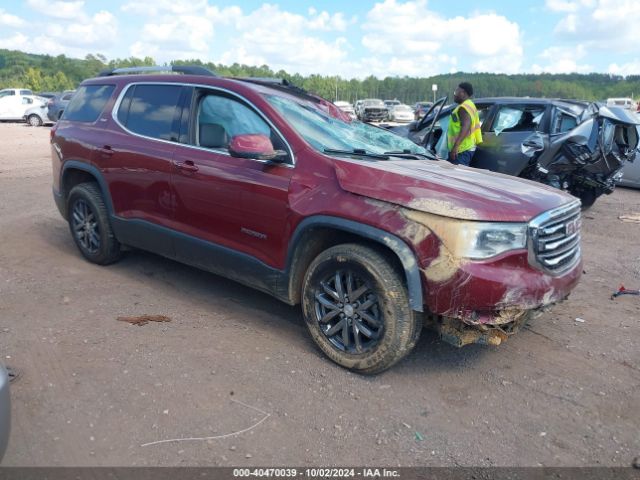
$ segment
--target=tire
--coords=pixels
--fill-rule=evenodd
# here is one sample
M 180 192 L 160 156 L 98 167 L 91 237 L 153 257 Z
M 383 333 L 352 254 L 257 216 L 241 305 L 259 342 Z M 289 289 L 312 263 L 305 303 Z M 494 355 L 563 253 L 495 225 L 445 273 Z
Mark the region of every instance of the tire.
M 581 209 L 586 210 L 590 208 L 595 202 L 599 195 L 595 188 L 585 188 L 587 189 L 582 189 L 570 191 L 571 194 L 579 198 L 581 202 Z
M 318 255 L 311 263 L 304 277 L 302 289 L 303 312 L 306 324 L 314 341 L 331 360 L 341 366 L 363 374 L 375 374 L 384 371 L 399 361 L 411 351 L 417 342 L 422 328 L 422 316 L 409 307 L 409 297 L 403 275 L 394 268 L 385 255 L 371 248 L 356 244 L 342 244 L 328 249 Z M 350 293 L 358 297 L 345 300 Z
M 27 119 L 28 124 L 33 127 L 38 127 L 43 125 L 43 121 L 39 116 L 35 114 L 31 114 Z
M 81 183 L 72 188 L 69 195 L 67 204 L 68 208 L 68 223 L 74 242 L 84 257 L 90 262 L 101 265 L 106 265 L 116 262 L 121 256 L 120 244 L 114 234 L 109 219 L 108 212 L 99 187 L 94 183 Z

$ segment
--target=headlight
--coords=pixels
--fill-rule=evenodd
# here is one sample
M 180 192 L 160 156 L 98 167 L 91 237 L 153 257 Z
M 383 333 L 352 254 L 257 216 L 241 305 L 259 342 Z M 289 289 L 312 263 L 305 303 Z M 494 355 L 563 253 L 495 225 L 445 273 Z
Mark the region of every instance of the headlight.
M 426 227 L 437 236 L 451 254 L 457 258 L 476 259 L 486 259 L 511 250 L 525 249 L 527 242 L 528 225 L 524 223 L 482 222 L 466 220 L 460 220 L 412 210 L 404 210 L 405 217 Z
M 472 259 L 483 259 L 492 257 L 507 251 L 525 248 L 527 237 L 527 224 L 465 222 L 458 225 L 460 236 L 468 241 L 466 242 L 455 242 L 458 248 L 456 254 L 461 257 Z M 443 239 L 446 247 L 448 243 Z

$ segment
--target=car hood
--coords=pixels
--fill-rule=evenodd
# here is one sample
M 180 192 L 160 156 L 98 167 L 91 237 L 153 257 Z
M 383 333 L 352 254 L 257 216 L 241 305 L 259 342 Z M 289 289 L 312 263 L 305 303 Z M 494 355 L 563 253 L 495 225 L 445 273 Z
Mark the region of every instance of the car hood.
M 343 190 L 416 210 L 457 219 L 487 221 L 526 222 L 543 212 L 575 200 L 572 196 L 541 184 L 504 175 L 472 168 L 456 166 L 444 161 L 426 160 L 395 160 L 383 161 L 350 160 L 335 158 L 335 166 L 338 180 Z

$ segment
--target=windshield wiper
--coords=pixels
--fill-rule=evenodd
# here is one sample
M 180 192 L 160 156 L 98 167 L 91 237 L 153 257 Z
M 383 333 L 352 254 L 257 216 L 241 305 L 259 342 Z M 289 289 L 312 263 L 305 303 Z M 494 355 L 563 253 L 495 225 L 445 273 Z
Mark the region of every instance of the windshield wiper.
M 425 154 L 417 153 L 413 153 L 409 150 L 404 150 L 402 151 L 390 151 L 384 152 L 384 154 L 398 157 L 402 158 L 413 159 L 435 159 L 436 157 Z
M 362 149 L 345 150 L 324 148 L 324 153 L 334 154 L 362 156 L 377 159 L 384 160 L 388 160 L 389 156 L 385 154 L 379 154 L 367 152 L 366 150 Z

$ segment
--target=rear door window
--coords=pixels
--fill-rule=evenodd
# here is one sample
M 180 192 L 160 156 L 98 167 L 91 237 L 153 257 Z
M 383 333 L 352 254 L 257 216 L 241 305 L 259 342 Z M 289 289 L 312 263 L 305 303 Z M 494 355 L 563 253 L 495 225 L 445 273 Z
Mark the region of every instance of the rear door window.
M 534 132 L 538 130 L 545 111 L 545 107 L 536 105 L 505 105 L 498 108 L 491 130 L 497 135 L 503 132 Z
M 65 120 L 81 122 L 95 122 L 103 110 L 107 102 L 115 89 L 114 85 L 87 85 L 79 88 L 76 94 L 63 113 L 62 119 Z
M 174 141 L 178 139 L 174 126 L 178 109 L 178 103 L 182 89 L 182 85 L 149 85 L 139 84 L 129 88 L 120 104 L 117 114 L 118 121 L 131 132 L 141 135 L 154 138 Z

